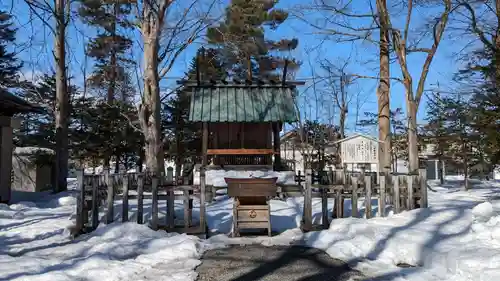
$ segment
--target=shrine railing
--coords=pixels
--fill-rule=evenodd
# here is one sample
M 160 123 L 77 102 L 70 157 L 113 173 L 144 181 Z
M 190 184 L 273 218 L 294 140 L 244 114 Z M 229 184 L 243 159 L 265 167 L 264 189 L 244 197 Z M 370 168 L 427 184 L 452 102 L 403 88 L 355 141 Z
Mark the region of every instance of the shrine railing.
M 224 165 L 228 166 L 233 165 L 272 165 L 272 155 L 216 155 L 213 160 L 215 165 Z

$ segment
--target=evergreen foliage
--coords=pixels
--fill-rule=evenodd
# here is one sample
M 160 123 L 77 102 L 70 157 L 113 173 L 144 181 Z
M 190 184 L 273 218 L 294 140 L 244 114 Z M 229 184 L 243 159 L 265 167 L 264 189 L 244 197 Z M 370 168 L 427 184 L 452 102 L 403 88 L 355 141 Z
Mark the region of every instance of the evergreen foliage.
M 4 11 L 0 10 L 0 87 L 5 88 L 13 88 L 18 86 L 19 80 L 19 72 L 23 64 L 17 59 L 12 51 L 9 51 L 10 47 L 15 41 L 16 30 L 13 26 L 12 17 L 11 15 Z
M 218 26 L 212 27 L 208 29 L 207 36 L 209 43 L 219 47 L 218 50 L 221 57 L 230 76 L 242 79 L 250 78 L 273 79 L 281 78 L 277 70 L 284 68 L 286 58 L 274 55 L 273 53 L 294 50 L 298 44 L 298 39 L 284 39 L 277 41 L 268 40 L 265 35 L 266 27 L 269 30 L 276 30 L 288 17 L 288 13 L 284 10 L 276 8 L 278 1 L 260 0 L 232 0 L 226 10 L 225 20 Z M 289 63 L 288 69 L 290 72 L 298 68 L 299 63 L 292 59 L 288 59 Z

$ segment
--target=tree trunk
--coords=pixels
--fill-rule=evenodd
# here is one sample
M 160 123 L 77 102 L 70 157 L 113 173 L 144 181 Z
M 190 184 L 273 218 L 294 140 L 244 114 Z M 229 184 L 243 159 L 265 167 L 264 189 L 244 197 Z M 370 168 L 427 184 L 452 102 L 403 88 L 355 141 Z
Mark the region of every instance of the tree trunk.
M 120 155 L 118 152 L 115 156 L 115 173 L 119 173 L 120 169 Z
M 116 23 L 118 15 L 119 4 L 115 3 L 113 6 L 114 12 L 113 11 L 114 18 L 111 23 L 111 29 L 112 43 L 113 45 L 111 49 L 110 60 L 110 64 L 111 72 L 109 73 L 110 77 L 109 78 L 109 82 L 107 94 L 107 101 L 110 105 L 112 103 L 115 97 L 116 80 L 117 74 L 116 76 L 117 60 L 116 47 L 117 43 L 116 32 Z
M 68 133 L 69 103 L 66 68 L 65 61 L 65 33 L 66 29 L 65 8 L 65 0 L 55 0 L 56 31 L 55 38 L 55 48 L 54 53 L 56 64 L 56 97 L 55 112 L 56 144 L 55 148 L 56 160 L 56 184 L 55 191 L 59 192 L 67 190 L 68 160 L 69 156 L 68 143 Z
M 462 147 L 463 162 L 464 176 L 464 184 L 465 190 L 468 190 L 469 188 L 469 169 L 468 171 L 469 165 L 468 152 L 467 147 L 466 140 L 462 138 L 461 137 Z
M 409 173 L 411 174 L 418 175 L 419 163 L 418 146 L 417 123 L 417 107 L 415 102 L 409 100 L 407 101 L 408 111 L 408 145 Z
M 496 89 L 500 89 L 500 1 L 495 1 L 496 6 L 497 26 L 496 33 L 494 39 L 495 50 L 492 51 L 494 51 L 495 67 L 495 82 Z
M 137 172 L 142 173 L 143 169 L 144 159 L 144 151 L 141 149 L 139 152 L 139 157 L 136 164 L 137 166 Z
M 340 114 L 339 127 L 340 138 L 343 139 L 345 138 L 345 124 L 347 112 L 347 111 L 344 106 L 341 110 Z
M 157 14 L 147 1 L 144 2 L 142 27 L 141 28 L 144 45 L 144 91 L 141 105 L 139 109 L 140 115 L 141 126 L 145 139 L 145 161 L 148 172 L 159 174 L 164 174 L 164 160 L 162 139 L 161 135 L 160 96 L 158 68 L 158 57 L 160 30 L 162 23 Z
M 380 74 L 380 81 L 377 89 L 378 107 L 379 140 L 383 142 L 379 147 L 379 170 L 387 176 L 390 172 L 391 166 L 391 155 L 390 112 L 390 85 L 389 38 L 387 9 L 385 0 L 377 1 L 377 7 L 380 17 L 380 50 L 379 54 Z
M 444 183 L 444 172 L 443 167 L 444 159 L 443 161 L 441 157 L 440 156 L 438 163 L 435 165 L 438 165 L 438 170 L 439 174 L 440 184 L 443 185 Z

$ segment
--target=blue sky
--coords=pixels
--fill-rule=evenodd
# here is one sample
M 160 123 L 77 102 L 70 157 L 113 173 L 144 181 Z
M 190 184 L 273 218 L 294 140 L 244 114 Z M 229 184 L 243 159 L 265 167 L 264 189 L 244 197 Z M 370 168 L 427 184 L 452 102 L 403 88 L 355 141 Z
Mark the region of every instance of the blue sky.
M 290 38 L 295 37 L 299 39 L 299 47 L 289 54 L 303 63 L 295 79 L 306 81 L 306 85 L 298 90 L 302 91 L 300 103 L 304 114 L 313 119 L 317 116 L 322 121 L 331 121 L 334 112 L 332 103 L 325 98 L 316 103 L 313 90 L 311 77 L 322 74 L 318 61 L 325 59 L 342 62 L 350 56 L 348 71 L 361 75 L 378 76 L 378 55 L 376 46 L 369 43 L 339 43 L 332 40 L 324 40 L 324 36 L 317 34 L 318 31 L 302 21 L 293 16 L 276 30 L 266 33 L 269 39 Z M 52 36 L 39 20 L 33 19 L 23 0 L 13 0 L 14 6 L 11 11 L 16 17 L 15 21 L 18 26 L 18 47 L 16 51 L 25 63 L 24 73 L 27 77 L 35 73 L 47 72 L 53 69 L 52 46 Z M 426 89 L 436 88 L 438 83 L 440 87 L 450 87 L 452 77 L 459 65 L 456 53 L 468 42 L 468 38 L 457 38 L 448 33 L 443 40 L 434 59 L 426 83 Z M 73 83 L 79 85 L 83 83 L 83 69 L 90 73 L 93 61 L 89 60 L 85 61 L 84 47 L 89 38 L 95 32 L 78 21 L 70 26 L 68 33 L 68 54 L 69 68 L 73 78 Z M 356 131 L 356 115 L 362 117 L 362 111 L 376 111 L 376 91 L 377 81 L 370 79 L 359 79 L 350 91 L 361 93 L 358 111 L 353 101 L 348 117 L 348 131 Z M 166 89 L 174 86 L 176 80 L 183 76 L 196 49 L 202 44 L 204 40 L 198 40 L 184 51 L 179 57 L 171 71 L 162 82 L 162 87 Z M 391 108 L 405 107 L 404 87 L 396 81 L 391 84 Z M 412 27 L 417 28 L 422 26 L 429 16 L 435 15 L 441 9 L 416 9 L 413 15 Z M 416 86 L 424 59 L 424 55 L 410 55 L 408 63 Z M 292 13 L 303 10 L 299 6 L 306 6 L 308 1 L 294 0 L 281 0 L 278 7 L 292 9 Z M 365 12 L 368 7 L 365 0 L 357 0 L 352 8 L 356 12 Z M 221 14 L 228 0 L 223 0 L 214 7 L 214 14 Z M 393 63 L 391 67 L 391 76 L 400 77 L 400 72 L 398 63 Z M 392 16 L 393 25 L 401 27 L 402 17 L 396 17 L 397 11 Z M 425 116 L 425 96 L 418 113 L 421 121 Z M 140 48 L 136 45 L 133 50 L 133 56 L 138 59 L 142 58 Z M 309 13 L 307 19 L 314 20 L 320 18 L 318 13 Z M 11 9 L 10 3 L 1 2 L 0 8 Z M 430 46 L 429 40 L 423 40 L 422 47 Z M 133 34 L 138 35 L 138 31 L 127 31 Z M 337 118 L 333 117 L 333 122 L 338 122 Z M 352 24 L 362 25 L 357 21 Z M 317 86 L 318 93 L 321 87 Z M 375 133 L 375 128 L 370 133 Z

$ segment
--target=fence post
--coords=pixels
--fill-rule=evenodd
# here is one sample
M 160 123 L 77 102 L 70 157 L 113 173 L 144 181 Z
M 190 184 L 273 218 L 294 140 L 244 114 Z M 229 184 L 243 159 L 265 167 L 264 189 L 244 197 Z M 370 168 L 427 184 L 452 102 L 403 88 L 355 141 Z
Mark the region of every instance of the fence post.
M 415 179 L 414 175 L 408 175 L 407 178 L 407 196 L 408 194 L 407 202 L 408 210 L 413 210 L 414 208 L 414 189 L 413 191 L 414 185 L 414 179 Z
M 349 189 L 347 175 L 348 177 L 347 169 L 347 165 L 345 164 L 344 163 L 343 168 L 341 173 L 342 177 L 342 182 L 343 188 L 341 193 L 345 192 L 343 191 L 347 192 Z M 339 218 L 343 218 L 344 216 L 344 202 L 345 204 L 344 196 L 341 194 L 339 204 L 339 210 L 340 214 Z
M 188 226 L 191 226 L 192 224 L 192 215 L 193 203 L 194 189 L 190 188 L 188 190 L 188 196 L 189 194 L 188 201 L 188 216 L 187 218 L 188 222 Z M 189 179 L 186 175 L 184 178 L 184 185 L 189 185 Z
M 166 179 L 166 184 L 169 185 L 174 184 L 174 178 L 173 167 L 169 167 L 167 168 Z
M 98 199 L 99 181 L 99 177 L 95 175 L 93 175 L 92 182 L 92 229 L 96 229 L 98 225 L 99 221 L 99 214 Z
M 328 194 L 329 186 L 321 186 L 322 204 L 322 224 L 324 229 L 328 229 L 329 225 L 328 212 Z
M 175 179 L 166 189 L 167 193 L 167 216 L 166 214 L 167 220 L 167 225 L 168 227 L 173 229 L 175 226 L 175 186 L 179 183 L 179 179 Z
M 427 175 L 426 171 L 428 171 L 424 168 L 419 170 L 421 195 L 420 203 L 420 207 L 423 208 L 428 208 L 428 204 L 427 185 Z
M 110 175 L 110 170 L 108 169 L 104 169 L 104 179 L 107 189 L 107 214 L 106 223 L 108 224 L 113 222 L 114 218 L 114 192 L 113 181 Z
M 143 224 L 143 205 L 144 193 L 143 195 L 144 189 L 145 173 L 141 173 L 137 175 L 137 197 L 138 201 L 137 206 L 137 223 L 139 224 Z
M 380 217 L 385 217 L 386 199 L 386 183 L 388 179 L 387 179 L 385 174 L 383 174 L 379 176 L 379 197 L 378 202 L 379 212 L 378 212 Z
M 158 229 L 158 175 L 156 174 L 152 174 L 151 178 L 152 194 L 152 212 L 151 227 L 154 231 Z
M 400 212 L 400 204 L 401 200 L 400 195 L 399 181 L 399 177 L 398 175 L 394 175 L 392 176 L 393 182 L 393 192 L 394 196 L 393 200 L 394 208 L 394 213 L 397 214 Z
M 77 209 L 76 226 L 79 233 L 83 230 L 85 222 L 84 223 L 85 201 L 85 193 L 84 174 L 84 170 L 82 169 L 77 171 L 77 176 L 78 184 L 80 191 L 80 192 Z
M 127 173 L 125 171 L 123 179 L 122 202 L 122 222 L 127 222 L 128 220 L 128 206 L 129 186 L 129 177 Z
M 183 202 L 184 214 L 184 226 L 186 229 L 190 227 L 191 223 L 191 219 L 190 206 L 190 193 L 188 189 L 187 188 L 183 188 L 183 194 L 184 198 Z
M 351 205 L 351 216 L 354 217 L 358 217 L 358 185 L 359 185 L 357 177 L 352 176 L 351 178 L 352 182 L 352 186 Z
M 303 225 L 303 229 L 306 231 L 310 231 L 312 228 L 312 192 L 311 188 L 312 172 L 310 169 L 307 169 L 305 173 L 305 184 L 304 188 L 305 188 L 304 204 Z
M 372 192 L 372 185 L 371 176 L 366 176 L 364 177 L 365 185 L 365 210 L 365 217 L 368 219 L 372 217 L 372 206 L 371 202 Z

